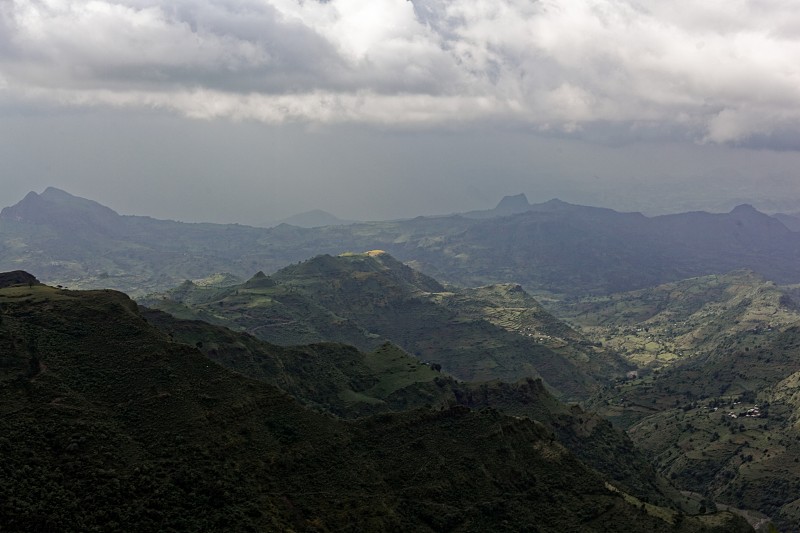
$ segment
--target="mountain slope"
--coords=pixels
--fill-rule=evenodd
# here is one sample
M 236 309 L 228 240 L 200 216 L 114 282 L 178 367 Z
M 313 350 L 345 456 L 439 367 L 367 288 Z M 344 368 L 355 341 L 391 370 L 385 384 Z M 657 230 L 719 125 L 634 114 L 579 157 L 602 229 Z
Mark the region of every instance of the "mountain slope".
M 726 274 L 698 277 L 645 289 L 602 297 L 579 298 L 553 305 L 554 311 L 560 316 L 580 326 L 581 330 L 597 341 L 602 341 L 627 357 L 641 367 L 655 368 L 670 365 L 698 354 L 709 354 L 732 337 L 750 332 L 763 333 L 792 326 L 800 321 L 800 309 L 786 288 L 780 287 L 749 271 L 737 271 Z
M 630 440 L 600 417 L 583 411 L 576 406 L 568 407 L 554 398 L 538 380 L 526 380 L 513 384 L 499 382 L 477 383 L 458 382 L 411 357 L 397 347 L 387 344 L 370 353 L 363 353 L 351 347 L 335 344 L 282 347 L 263 342 L 249 335 L 199 321 L 180 320 L 157 310 L 145 310 L 143 316 L 174 340 L 198 347 L 211 359 L 244 375 L 276 385 L 307 405 L 346 418 L 425 407 L 437 409 L 458 405 L 474 408 L 493 408 L 510 415 L 527 417 L 542 423 L 572 452 L 619 487 L 651 502 L 670 506 L 678 497 L 675 490 L 657 476 L 648 462 L 633 446 Z
M 800 309 L 793 297 L 795 290 L 778 286 L 750 272 L 736 272 L 725 275 L 695 278 L 638 291 L 605 297 L 583 299 L 561 309 L 572 321 L 583 325 L 589 335 L 617 348 L 623 354 L 643 366 L 638 378 L 613 385 L 589 404 L 625 428 L 635 443 L 650 454 L 657 469 L 684 489 L 700 493 L 719 502 L 757 510 L 773 519 L 780 531 L 798 531 L 800 512 L 796 500 L 800 484 L 800 433 L 797 426 L 796 391 L 800 362 Z
M 525 212 L 531 209 L 531 205 L 525 195 L 521 193 L 516 195 L 503 197 L 499 203 L 493 209 L 485 210 L 472 211 L 462 214 L 463 216 L 476 219 L 502 217 Z
M 777 213 L 772 216 L 780 221 L 789 229 L 796 232 L 800 232 L 800 213 L 787 214 L 785 213 Z
M 237 225 L 191 224 L 134 216 L 123 216 L 95 202 L 74 196 L 54 188 L 49 188 L 40 195 L 32 192 L 16 205 L 4 208 L 0 214 L 0 269 L 25 269 L 36 273 L 40 278 L 63 285 L 96 288 L 111 288 L 146 291 L 148 287 L 171 286 L 185 279 L 203 278 L 218 272 L 228 272 L 243 276 L 250 273 L 263 263 L 253 258 L 253 251 L 266 230 Z M 274 263 L 275 267 L 284 263 Z
M 347 424 L 306 410 L 279 389 L 225 370 L 189 346 L 178 344 L 146 324 L 132 301 L 113 291 L 81 293 L 41 286 L 0 288 L 2 361 L 0 368 L 0 446 L 4 459 L 0 467 L 0 525 L 5 531 L 168 530 L 437 531 L 538 530 L 628 531 L 637 526 L 657 531 L 698 531 L 704 523 L 717 523 L 715 531 L 746 531 L 747 527 L 731 515 L 696 518 L 667 513 L 661 519 L 607 488 L 603 481 L 553 440 L 540 424 L 490 411 L 477 412 L 464 408 L 383 415 Z
M 245 284 L 220 291 L 210 291 L 186 285 L 168 293 L 143 300 L 146 305 L 164 310 L 183 318 L 201 319 L 249 332 L 262 339 L 280 344 L 332 341 L 349 343 L 368 351 L 388 340 L 424 361 L 434 362 L 459 379 L 470 381 L 502 380 L 513 381 L 523 378 L 541 376 L 549 386 L 567 397 L 583 398 L 611 376 L 623 374 L 628 368 L 618 357 L 589 343 L 577 333 L 555 319 L 519 287 L 497 287 L 467 292 L 447 290 L 434 280 L 410 268 L 383 252 L 375 251 L 365 254 L 344 254 L 338 257 L 320 256 L 285 268 L 269 277 L 255 277 Z

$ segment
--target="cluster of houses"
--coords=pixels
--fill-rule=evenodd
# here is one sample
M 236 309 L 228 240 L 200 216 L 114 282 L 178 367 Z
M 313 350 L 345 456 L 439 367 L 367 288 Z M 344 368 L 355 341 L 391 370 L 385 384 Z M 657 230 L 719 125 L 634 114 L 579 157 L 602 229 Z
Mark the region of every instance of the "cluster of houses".
M 734 411 L 729 412 L 727 416 L 734 419 L 744 417 L 758 418 L 762 416 L 761 412 L 758 405 L 753 406 L 755 407 L 750 408 L 745 411 L 741 411 L 738 413 L 732 412 Z

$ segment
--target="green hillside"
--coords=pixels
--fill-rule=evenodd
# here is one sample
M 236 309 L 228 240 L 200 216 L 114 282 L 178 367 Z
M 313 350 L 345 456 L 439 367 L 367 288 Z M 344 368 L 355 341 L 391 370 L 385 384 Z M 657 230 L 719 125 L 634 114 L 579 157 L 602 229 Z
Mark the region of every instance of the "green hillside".
M 796 289 L 778 286 L 750 272 L 735 272 L 727 275 L 696 278 L 639 291 L 600 298 L 586 298 L 564 303 L 558 312 L 580 325 L 593 338 L 613 347 L 641 367 L 638 377 L 607 388 L 589 404 L 627 430 L 633 441 L 651 455 L 655 467 L 679 486 L 733 506 L 754 509 L 773 519 L 781 531 L 797 531 L 800 515 L 796 501 L 800 492 L 800 432 L 796 423 L 795 385 L 800 366 L 800 309 L 795 302 Z
M 422 408 L 441 409 L 459 405 L 475 408 L 493 408 L 510 415 L 527 417 L 542 423 L 571 451 L 617 486 L 655 503 L 673 505 L 678 493 L 658 476 L 645 458 L 624 434 L 599 416 L 559 402 L 545 389 L 540 380 L 526 380 L 516 383 L 491 382 L 475 383 L 459 382 L 421 363 L 398 348 L 388 343 L 367 354 L 345 345 L 328 343 L 302 346 L 282 347 L 261 341 L 245 333 L 239 333 L 200 321 L 181 320 L 159 311 L 145 309 L 142 314 L 149 322 L 169 335 L 173 340 L 196 346 L 211 359 L 235 371 L 280 387 L 307 406 L 345 418 Z
M 639 367 L 639 379 L 617 385 L 602 395 L 614 405 L 615 411 L 621 403 L 628 403 L 632 416 L 645 416 L 650 410 L 674 407 L 700 398 L 754 394 L 777 383 L 800 369 L 800 361 L 792 350 L 800 320 L 800 310 L 792 296 L 792 290 L 775 284 L 749 272 L 735 272 L 727 275 L 694 278 L 649 289 L 598 298 L 587 298 L 564 303 L 557 310 L 558 314 L 579 325 L 590 338 L 611 347 Z
M 800 322 L 800 309 L 787 290 L 749 271 L 739 271 L 731 273 L 693 278 L 646 289 L 602 297 L 578 298 L 558 303 L 554 308 L 558 315 L 578 324 L 583 332 L 623 354 L 640 367 L 661 368 L 702 353 L 709 353 L 731 336 L 751 332 L 763 333 L 784 328 Z
M 0 354 L 0 447 L 4 459 L 0 465 L 0 528 L 5 531 L 217 531 L 367 531 L 525 531 L 627 531 L 644 528 L 654 531 L 698 531 L 707 524 L 712 531 L 748 531 L 746 525 L 729 513 L 695 518 L 636 504 L 633 499 L 610 490 L 603 480 L 557 443 L 542 425 L 489 410 L 475 411 L 464 407 L 385 414 L 346 423 L 309 410 L 277 387 L 226 370 L 192 347 L 174 341 L 148 324 L 130 299 L 113 291 L 76 292 L 25 284 L 0 289 Z
M 796 502 L 800 489 L 800 431 L 797 424 L 798 407 L 795 400 L 796 375 L 800 370 L 800 327 L 794 326 L 782 331 L 737 335 L 720 344 L 711 354 L 671 368 L 654 377 L 632 382 L 614 394 L 614 398 L 625 397 L 620 404 L 622 419 L 633 423 L 628 432 L 637 445 L 652 454 L 656 467 L 680 486 L 703 493 L 722 502 L 758 510 L 772 518 L 781 531 L 797 531 L 800 515 Z M 650 407 L 651 412 L 639 412 L 639 417 L 631 417 L 630 408 L 636 404 Z M 602 411 L 612 415 L 617 407 L 613 404 Z
M 567 398 L 585 398 L 612 377 L 622 376 L 630 367 L 614 353 L 598 347 L 552 316 L 518 286 L 496 286 L 472 290 L 448 288 L 401 263 L 384 252 L 318 257 L 287 267 L 268 277 L 260 273 L 244 284 L 211 291 L 188 282 L 162 295 L 154 295 L 141 300 L 145 305 L 163 310 L 182 318 L 200 319 L 250 333 L 264 340 L 283 345 L 326 341 L 345 342 L 369 352 L 386 341 L 390 341 L 421 360 L 437 364 L 454 377 L 465 381 L 516 380 L 528 377 L 541 377 L 552 390 Z

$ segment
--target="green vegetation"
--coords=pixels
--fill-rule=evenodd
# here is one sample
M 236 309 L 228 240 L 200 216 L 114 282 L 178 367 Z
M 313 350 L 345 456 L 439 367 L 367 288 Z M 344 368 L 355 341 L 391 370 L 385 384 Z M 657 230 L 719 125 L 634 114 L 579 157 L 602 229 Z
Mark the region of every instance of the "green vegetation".
M 376 253 L 317 257 L 283 269 L 269 277 L 259 274 L 244 284 L 213 290 L 186 283 L 169 292 L 139 300 L 145 305 L 163 310 L 182 318 L 199 319 L 250 333 L 258 338 L 282 345 L 328 341 L 349 343 L 369 352 L 388 340 L 421 360 L 440 365 L 448 373 L 464 381 L 515 380 L 540 376 L 552 390 L 566 398 L 583 399 L 613 377 L 622 376 L 630 367 L 613 353 L 595 345 L 551 315 L 517 285 L 500 285 L 468 290 L 449 288 L 397 261 L 387 253 Z
M 421 408 L 440 409 L 460 405 L 476 409 L 493 408 L 510 415 L 530 418 L 547 426 L 562 444 L 620 488 L 664 505 L 670 505 L 677 497 L 675 490 L 656 474 L 645 458 L 625 435 L 599 416 L 585 412 L 576 406 L 568 407 L 554 398 L 539 380 L 526 380 L 513 384 L 500 382 L 476 383 L 459 382 L 427 365 L 421 363 L 393 345 L 385 344 L 371 353 L 363 353 L 351 347 L 330 343 L 305 346 L 282 347 L 269 344 L 248 335 L 198 321 L 180 320 L 160 311 L 144 310 L 144 317 L 176 341 L 199 347 L 211 359 L 242 374 L 273 384 L 288 392 L 305 405 L 346 418 Z
M 459 406 L 388 413 L 346 422 L 307 409 L 281 389 L 228 370 L 208 359 L 195 347 L 176 342 L 147 323 L 131 300 L 114 291 L 74 292 L 39 285 L 0 288 L 2 360 L 0 378 L 0 529 L 7 531 L 150 531 L 225 530 L 340 531 L 344 530 L 493 531 L 627 531 L 643 528 L 654 531 L 700 531 L 706 520 L 641 509 L 607 486 L 603 479 L 556 442 L 545 427 L 526 418 L 514 418 L 490 409 L 478 411 Z M 720 523 L 707 531 L 747 531 L 747 526 L 730 514 L 719 514 Z M 395 382 L 385 381 L 372 392 L 380 395 L 411 381 L 401 372 Z M 400 360 L 375 354 L 383 362 L 373 368 L 394 371 Z
M 562 302 L 558 312 L 580 326 L 590 336 L 617 350 L 640 366 L 638 378 L 620 382 L 600 393 L 589 405 L 626 429 L 636 444 L 650 454 L 657 469 L 682 488 L 730 506 L 757 510 L 752 522 L 767 522 L 763 515 L 770 516 L 781 531 L 796 531 L 800 515 L 795 499 L 800 490 L 800 435 L 796 422 L 795 378 L 800 370 L 800 313 L 794 299 L 795 289 L 779 286 L 749 272 L 737 272 L 726 275 L 696 278 L 630 293 Z M 647 351 L 648 343 L 657 344 L 658 350 Z
M 799 282 L 800 236 L 746 205 L 725 214 L 691 213 L 654 218 L 553 202 L 484 215 L 434 217 L 307 230 L 287 225 L 265 230 L 234 225 L 192 224 L 123 216 L 93 202 L 50 188 L 41 195 L 32 194 L 0 214 L 0 268 L 30 268 L 49 281 L 74 288 L 113 287 L 144 294 L 190 282 L 146 302 L 182 318 L 203 320 L 285 346 L 283 355 L 270 362 L 250 356 L 260 350 L 249 340 L 184 339 L 181 350 L 198 351 L 294 397 L 291 405 L 345 418 L 403 413 L 410 409 L 494 408 L 512 415 L 538 379 L 561 398 L 579 399 L 613 420 L 651 453 L 657 469 L 680 485 L 701 494 L 682 506 L 713 508 L 713 501 L 761 509 L 785 529 L 797 522 L 795 442 L 797 438 L 793 377 L 799 371 L 798 288 L 779 287 L 749 273 L 719 274 L 744 267 L 778 282 Z M 99 378 L 94 367 L 55 372 L 60 354 L 101 353 L 108 348 L 96 342 L 90 349 L 66 340 L 97 333 L 77 317 L 61 337 L 29 318 L 74 304 L 76 295 L 10 279 L 2 302 L 0 370 L 8 406 L 57 375 L 64 398 L 103 415 L 95 421 L 117 448 L 126 445 L 145 463 L 154 460 L 150 450 L 120 425 L 120 412 L 87 393 L 82 375 L 102 384 L 119 369 L 106 369 Z M 644 509 L 669 493 L 659 482 L 649 483 L 638 462 L 609 477 L 626 445 L 595 415 L 530 402 L 517 416 L 538 418 L 552 435 L 631 498 L 648 497 Z M 708 419 L 699 413 L 737 402 L 769 409 L 760 422 Z M 317 253 L 383 249 L 414 266 L 412 270 L 383 253 L 324 256 L 292 265 Z M 151 398 L 173 398 L 165 379 L 148 376 Z M 577 325 L 574 329 L 555 319 L 520 287 L 548 299 L 556 313 Z M 180 334 L 165 330 L 158 336 L 162 354 L 171 352 Z M 272 529 L 303 529 L 278 511 Z M 420 271 L 449 283 L 485 287 L 467 290 L 443 286 Z M 98 323 L 96 331 L 113 338 L 117 327 Z M 496 379 L 522 383 L 474 385 L 457 381 L 490 381 Z M 6 438 L 26 442 L 21 425 Z M 239 282 L 258 270 L 270 272 L 278 272 Z M 376 523 L 385 528 L 402 523 L 381 518 Z M 179 415 L 202 419 L 197 407 Z M 384 503 L 388 514 L 397 517 L 394 504 Z M 39 529 L 52 529 L 49 522 L 32 522 Z M 223 483 L 231 477 L 227 470 L 218 473 Z M 183 529 L 163 521 L 160 529 Z M 135 353 L 133 340 L 121 353 Z M 654 511 L 662 522 L 672 515 Z M 431 527 L 446 530 L 449 521 Z M 26 465 L 19 457 L 8 464 Z
M 641 290 L 602 297 L 576 298 L 557 303 L 554 308 L 559 316 L 577 323 L 586 334 L 625 355 L 640 367 L 660 368 L 695 355 L 713 352 L 726 338 L 751 332 L 766 333 L 796 324 L 800 318 L 797 306 L 785 290 L 751 272 L 743 271 L 722 275 L 716 275 L 694 278 Z

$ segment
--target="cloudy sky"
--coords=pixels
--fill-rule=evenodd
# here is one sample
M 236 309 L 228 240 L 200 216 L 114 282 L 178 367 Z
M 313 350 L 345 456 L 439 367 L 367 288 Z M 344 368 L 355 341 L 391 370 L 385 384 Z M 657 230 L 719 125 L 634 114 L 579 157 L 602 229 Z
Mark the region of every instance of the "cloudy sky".
M 748 200 L 765 209 L 800 210 L 800 11 L 794 0 L 538 0 L 84 0 L 1 0 L 0 15 L 0 206 L 14 203 L 28 191 L 52 185 L 102 202 L 122 212 L 186 220 L 206 220 L 257 224 L 320 207 L 345 218 L 377 219 L 488 208 L 504 195 L 525 192 L 533 202 L 558 196 L 565 200 L 655 213 L 695 208 L 724 209 L 732 202 Z

